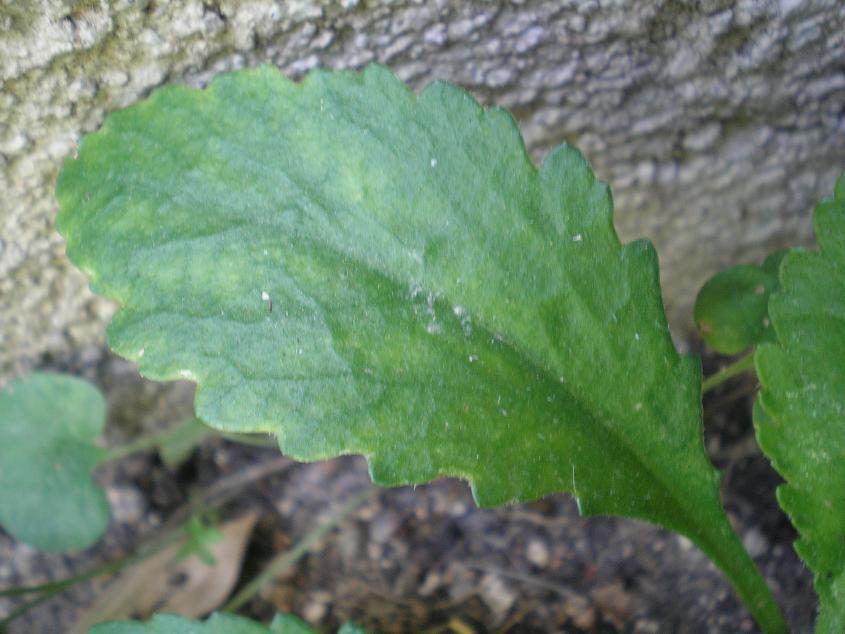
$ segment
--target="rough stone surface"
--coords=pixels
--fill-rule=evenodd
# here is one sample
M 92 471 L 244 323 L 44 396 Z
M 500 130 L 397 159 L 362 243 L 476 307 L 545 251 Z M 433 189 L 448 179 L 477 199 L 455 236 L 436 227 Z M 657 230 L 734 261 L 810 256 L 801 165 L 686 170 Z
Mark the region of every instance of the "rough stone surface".
M 533 156 L 539 161 L 553 145 L 565 140 L 577 144 L 616 193 L 616 224 L 624 240 L 644 235 L 655 242 L 660 252 L 668 311 L 676 332 L 683 335 L 690 325 L 689 306 L 700 283 L 720 266 L 756 258 L 769 249 L 810 240 L 810 207 L 818 197 L 829 194 L 836 175 L 845 165 L 845 5 L 838 0 L 702 0 L 690 3 L 569 0 L 510 2 L 415 2 L 408 0 L 173 1 L 127 0 L 115 2 L 43 0 L 0 4 L 0 381 L 43 360 L 41 356 L 101 343 L 112 307 L 88 293 L 85 280 L 65 259 L 63 242 L 53 228 L 56 205 L 52 192 L 59 167 L 82 134 L 95 130 L 108 112 L 136 101 L 164 82 L 202 85 L 220 71 L 272 62 L 294 77 L 316 67 L 360 67 L 372 61 L 384 62 L 417 89 L 436 77 L 468 87 L 483 103 L 504 105 L 516 113 Z

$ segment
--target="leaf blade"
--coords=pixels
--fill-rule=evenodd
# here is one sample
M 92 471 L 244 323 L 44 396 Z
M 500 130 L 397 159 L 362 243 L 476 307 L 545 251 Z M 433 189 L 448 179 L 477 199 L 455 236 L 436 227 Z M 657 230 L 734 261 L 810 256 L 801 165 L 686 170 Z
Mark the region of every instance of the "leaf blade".
M 53 551 L 76 550 L 89 546 L 104 533 L 109 519 L 109 506 L 104 493 L 93 480 L 91 475 L 103 451 L 94 445 L 105 423 L 105 402 L 97 389 L 87 382 L 69 376 L 46 373 L 33 373 L 10 383 L 0 393 L 0 522 L 16 538 L 42 550 Z
M 204 421 L 226 430 L 278 432 L 284 453 L 310 461 L 347 453 L 366 454 L 375 481 L 386 484 L 420 483 L 445 474 L 470 479 L 476 500 L 485 506 L 567 490 L 577 496 L 585 514 L 611 513 L 644 518 L 685 533 L 726 566 L 750 567 L 720 508 L 717 475 L 708 462 L 701 437 L 700 365 L 677 354 L 670 338 L 659 291 L 656 253 L 648 242 L 621 245 L 613 228 L 611 195 L 574 148 L 558 147 L 537 171 L 529 161 L 515 121 L 502 109 L 483 110 L 468 94 L 448 84 L 434 83 L 416 97 L 385 68 L 374 66 L 359 74 L 316 72 L 297 86 L 269 68 L 220 77 L 204 92 L 160 89 L 146 102 L 122 112 L 68 162 L 58 182 L 59 227 L 68 240 L 68 255 L 91 276 L 93 289 L 123 303 L 109 330 L 110 345 L 153 379 L 191 378 L 198 383 L 197 413 Z
M 768 316 L 768 299 L 778 288 L 778 271 L 780 263 L 787 251 L 772 252 L 761 265 L 737 265 L 721 271 L 709 279 L 701 288 L 696 298 L 694 312 L 696 326 L 707 345 L 717 352 L 724 354 L 736 354 L 754 345 L 775 339 Z
M 778 501 L 799 531 L 795 549 L 814 574 L 814 584 L 820 599 L 820 612 L 816 627 L 818 632 L 839 632 L 845 628 L 845 453 L 845 420 L 842 416 L 845 385 L 845 312 L 841 298 L 845 289 L 845 177 L 839 177 L 834 198 L 820 202 L 814 213 L 814 226 L 820 252 L 796 250 L 785 257 L 780 270 L 781 290 L 771 298 L 769 308 L 778 343 L 761 346 L 754 357 L 762 388 L 755 407 L 755 426 L 760 446 L 787 482 L 778 489 Z

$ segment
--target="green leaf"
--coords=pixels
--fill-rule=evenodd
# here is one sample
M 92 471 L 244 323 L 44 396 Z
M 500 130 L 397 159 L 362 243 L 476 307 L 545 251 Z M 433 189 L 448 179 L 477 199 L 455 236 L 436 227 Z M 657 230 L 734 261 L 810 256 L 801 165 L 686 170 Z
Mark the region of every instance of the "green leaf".
M 149 622 L 116 622 L 99 624 L 90 629 L 90 634 L 317 634 L 317 630 L 295 616 L 283 614 L 277 614 L 269 627 L 245 618 L 224 613 L 214 613 L 206 621 L 202 622 L 171 614 L 155 614 Z M 366 631 L 350 623 L 344 625 L 338 630 L 338 634 L 366 634 Z
M 778 489 L 778 500 L 800 533 L 795 549 L 815 575 L 815 587 L 820 599 L 820 612 L 817 624 L 817 632 L 842 633 L 845 629 L 845 178 L 844 174 L 837 183 L 835 197 L 821 202 L 815 209 L 814 226 L 819 252 L 795 251 L 785 257 L 780 270 L 781 291 L 771 297 L 769 309 L 778 343 L 761 346 L 756 353 L 755 362 L 762 389 L 755 410 L 755 423 L 760 446 L 787 482 Z
M 101 131 L 84 139 L 76 160 L 68 160 L 58 182 L 59 228 L 68 241 L 68 256 L 90 276 L 93 290 L 122 304 L 109 330 L 109 344 L 153 380 L 188 378 L 197 382 L 196 415 L 219 430 L 277 432 L 282 451 L 304 461 L 351 453 L 367 455 L 374 482 L 389 485 L 424 482 L 443 475 L 467 478 L 479 505 L 488 506 L 569 490 L 585 514 L 615 514 L 648 519 L 686 534 L 726 569 L 745 596 L 774 632 L 782 623 L 761 578 L 739 544 L 720 506 L 717 474 L 706 457 L 702 440 L 699 361 L 677 354 L 669 334 L 659 291 L 656 253 L 647 241 L 621 245 L 613 228 L 611 196 L 576 150 L 565 145 L 552 152 L 539 171 L 531 164 L 514 120 L 504 109 L 482 109 L 467 93 L 446 83 L 433 83 L 417 97 L 384 67 L 372 66 L 362 73 L 316 71 L 298 85 L 268 67 L 218 77 L 205 91 L 167 86 L 147 100 L 110 116 Z
M 270 626 L 271 631 L 275 634 L 318 634 L 317 630 L 309 625 L 304 621 L 294 615 L 284 614 L 277 614 L 274 618 Z
M 186 535 L 186 543 L 177 551 L 176 559 L 183 559 L 195 554 L 203 563 L 209 566 L 215 566 L 216 559 L 210 547 L 224 539 L 224 535 L 218 527 L 212 523 L 206 523 L 199 514 L 193 513 L 183 528 Z
M 694 310 L 695 323 L 704 341 L 715 351 L 724 354 L 736 354 L 751 346 L 774 339 L 768 315 L 768 302 L 770 295 L 778 289 L 778 267 L 787 250 L 771 253 L 761 265 L 740 265 L 731 267 L 718 273 L 706 282 L 697 295 Z
M 318 634 L 319 631 L 309 625 L 304 621 L 295 616 L 287 614 L 277 614 L 270 626 L 273 634 Z M 353 623 L 349 622 L 344 624 L 337 630 L 338 634 L 367 634 L 367 630 Z
M 90 634 L 281 634 L 287 631 L 268 627 L 245 618 L 223 613 L 213 613 L 204 623 L 173 614 L 155 614 L 149 622 L 110 622 L 97 625 L 90 629 Z M 296 629 L 290 631 L 296 633 Z
M 45 373 L 34 373 L 10 383 L 0 393 L 0 525 L 16 538 L 42 550 L 53 551 L 75 550 L 89 546 L 103 534 L 109 521 L 109 507 L 105 494 L 91 478 L 103 451 L 93 444 L 103 429 L 105 418 L 105 403 L 98 390 L 90 384 L 74 377 Z
M 338 634 L 367 634 L 367 630 L 353 623 L 344 623 L 338 631 Z

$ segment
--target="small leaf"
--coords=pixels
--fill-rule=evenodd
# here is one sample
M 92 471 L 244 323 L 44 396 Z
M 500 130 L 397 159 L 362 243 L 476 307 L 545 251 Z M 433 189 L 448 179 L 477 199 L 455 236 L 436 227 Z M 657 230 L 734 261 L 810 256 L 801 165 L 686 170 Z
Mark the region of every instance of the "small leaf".
M 755 354 L 755 362 L 762 389 L 755 407 L 755 424 L 760 447 L 787 482 L 778 489 L 778 500 L 801 535 L 794 547 L 815 576 L 814 585 L 821 601 L 816 632 L 841 634 L 845 629 L 845 178 L 844 174 L 838 181 L 835 197 L 821 202 L 815 209 L 814 226 L 819 252 L 797 250 L 785 256 L 780 271 L 781 290 L 771 297 L 769 308 L 778 343 L 762 345 Z
M 275 634 L 318 634 L 318 631 L 301 619 L 293 615 L 285 614 L 277 614 L 274 618 L 270 626 L 271 631 Z M 342 628 L 338 633 L 342 632 Z
M 10 383 L 0 393 L 0 525 L 16 538 L 42 550 L 53 551 L 77 550 L 89 546 L 105 532 L 109 519 L 109 506 L 104 492 L 93 480 L 92 473 L 103 452 L 94 444 L 103 429 L 105 418 L 105 403 L 97 388 L 82 380 L 58 374 L 34 373 Z
M 223 539 L 223 533 L 215 525 L 205 523 L 202 517 L 195 513 L 191 515 L 184 528 L 186 535 L 186 541 L 176 554 L 176 559 L 185 559 L 195 554 L 200 561 L 209 566 L 214 566 L 216 561 L 210 547 L 219 542 Z
M 120 622 L 99 624 L 90 629 L 90 634 L 319 634 L 317 630 L 296 617 L 278 614 L 269 627 L 241 617 L 224 613 L 215 613 L 204 622 L 195 621 L 177 615 L 167 614 L 156 614 L 149 622 Z M 366 630 L 352 624 L 345 624 L 338 630 L 338 634 L 366 634 Z
M 109 345 L 154 380 L 188 378 L 197 382 L 196 415 L 219 430 L 277 433 L 282 451 L 304 461 L 352 453 L 366 454 L 374 482 L 389 485 L 424 482 L 446 474 L 469 479 L 477 503 L 487 506 L 569 490 L 585 514 L 616 514 L 648 519 L 688 535 L 729 573 L 766 628 L 783 628 L 765 584 L 735 537 L 720 505 L 717 474 L 707 459 L 702 440 L 699 361 L 676 353 L 660 300 L 656 251 L 644 240 L 622 246 L 613 228 L 611 195 L 575 149 L 563 145 L 551 153 L 539 171 L 531 164 L 514 120 L 502 109 L 483 110 L 467 93 L 446 83 L 433 83 L 417 97 L 384 67 L 372 66 L 362 73 L 317 71 L 297 85 L 269 67 L 217 77 L 203 92 L 174 86 L 158 90 L 147 100 L 110 116 L 101 131 L 85 139 L 58 179 L 59 224 L 71 259 L 90 276 L 93 290 L 122 304 L 109 330 Z
M 778 269 L 780 262 L 787 251 L 783 250 L 769 255 L 762 265 L 740 265 L 731 267 L 718 273 L 705 283 L 697 296 L 694 309 L 695 322 L 704 341 L 715 351 L 724 354 L 736 354 L 749 347 L 774 338 L 768 315 L 768 301 L 770 296 L 778 287 Z
M 115 622 L 99 624 L 90 629 L 90 634 L 279 634 L 279 631 L 242 617 L 224 613 L 214 613 L 203 623 L 172 614 L 155 614 L 149 622 Z

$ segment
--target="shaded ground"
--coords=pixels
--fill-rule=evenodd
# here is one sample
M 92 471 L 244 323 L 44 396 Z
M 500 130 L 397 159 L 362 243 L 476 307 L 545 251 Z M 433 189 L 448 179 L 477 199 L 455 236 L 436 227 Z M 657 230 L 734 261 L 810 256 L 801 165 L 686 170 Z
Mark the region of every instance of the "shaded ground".
M 756 628 L 719 572 L 688 540 L 640 522 L 613 518 L 580 518 L 571 497 L 556 494 L 537 502 L 489 510 L 475 508 L 466 484 L 446 479 L 427 486 L 380 490 L 335 532 L 243 611 L 267 621 L 275 610 L 293 611 L 327 632 L 349 618 L 377 632 L 593 632 L 681 633 L 754 632 Z M 104 541 L 79 556 L 46 555 L 14 543 L 0 532 L 0 587 L 41 582 L 79 572 L 131 550 L 189 500 L 190 491 L 231 480 L 244 471 L 279 459 L 277 451 L 240 446 L 218 439 L 205 443 L 190 461 L 174 472 L 166 468 L 152 454 L 135 457 L 99 472 L 113 505 L 113 523 Z M 707 399 L 706 443 L 718 466 L 727 469 L 723 497 L 746 546 L 771 582 L 796 632 L 810 631 L 815 604 L 809 576 L 792 551 L 793 531 L 773 500 L 778 478 L 750 442 L 749 404 L 754 385 L 740 378 Z M 269 558 L 312 530 L 358 492 L 370 486 L 363 459 L 351 457 L 312 465 L 291 464 L 248 488 L 223 507 L 224 518 L 257 508 L 263 513 L 247 550 L 243 579 L 251 578 Z M 131 364 L 90 351 L 72 360 L 47 360 L 48 364 L 88 376 L 104 387 L 110 400 L 110 422 L 120 430 L 178 421 L 190 413 L 190 386 L 175 383 L 163 389 L 138 379 Z M 81 585 L 37 608 L 10 628 L 11 633 L 65 632 L 81 607 L 88 605 L 107 583 L 106 579 Z M 0 600 L 0 616 L 14 605 Z

